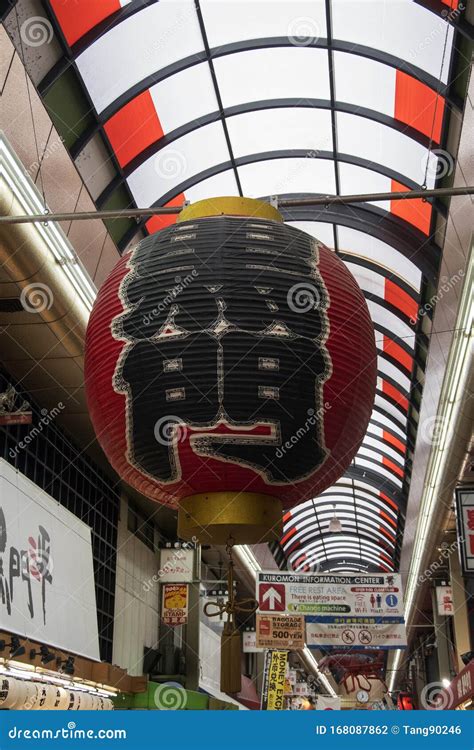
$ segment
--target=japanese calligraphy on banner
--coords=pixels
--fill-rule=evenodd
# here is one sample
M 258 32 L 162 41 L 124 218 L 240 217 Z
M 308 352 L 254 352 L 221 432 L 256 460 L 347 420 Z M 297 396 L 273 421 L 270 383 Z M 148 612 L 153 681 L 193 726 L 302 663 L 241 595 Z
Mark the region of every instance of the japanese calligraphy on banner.
M 436 586 L 436 592 L 437 608 L 439 616 L 449 616 L 454 614 L 454 610 L 452 590 L 451 586 Z
M 260 611 L 323 616 L 327 614 L 346 616 L 403 617 L 404 609 L 400 574 L 346 574 L 342 575 L 322 574 L 260 571 L 257 575 L 257 596 Z
M 91 659 L 99 659 L 98 629 L 90 528 L 5 461 L 0 459 L 0 628 Z
M 405 626 L 402 618 L 393 618 L 393 621 L 381 621 L 376 618 L 361 618 L 329 617 L 322 618 L 308 618 L 306 625 L 306 643 L 309 648 L 340 646 L 350 647 L 352 649 L 384 649 L 405 648 L 407 644 Z
M 469 576 L 474 575 L 474 487 L 461 487 L 456 490 L 457 519 L 458 525 L 458 538 L 460 542 L 462 571 L 464 576 Z
M 287 651 L 267 651 L 265 655 L 264 672 L 264 676 L 262 692 L 262 699 L 261 710 L 282 710 L 284 706 L 285 679 L 287 667 Z
M 305 625 L 303 616 L 293 615 L 270 615 L 256 614 L 256 643 L 257 647 L 273 649 L 284 648 L 291 650 L 295 650 L 304 648 L 305 642 Z
M 160 550 L 160 580 L 163 582 L 193 582 L 194 562 L 195 552 L 194 548 L 188 548 L 180 547 L 178 548 L 164 548 Z
M 164 624 L 171 626 L 176 626 L 186 624 L 188 613 L 188 584 L 163 584 L 162 591 L 162 620 Z

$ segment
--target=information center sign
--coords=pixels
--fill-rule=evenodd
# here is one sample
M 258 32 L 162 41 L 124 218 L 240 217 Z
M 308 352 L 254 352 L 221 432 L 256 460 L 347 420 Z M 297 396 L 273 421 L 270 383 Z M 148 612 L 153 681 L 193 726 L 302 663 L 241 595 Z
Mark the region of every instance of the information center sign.
M 343 617 L 403 617 L 404 609 L 400 574 L 346 574 L 342 575 L 262 571 L 257 574 L 257 590 L 256 594 L 261 612 L 276 612 L 317 616 L 336 615 Z

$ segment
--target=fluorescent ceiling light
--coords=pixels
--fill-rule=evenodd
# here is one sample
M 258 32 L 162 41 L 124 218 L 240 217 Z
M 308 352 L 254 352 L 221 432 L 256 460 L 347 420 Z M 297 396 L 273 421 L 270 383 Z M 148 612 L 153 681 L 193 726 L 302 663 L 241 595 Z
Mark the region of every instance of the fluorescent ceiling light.
M 97 291 L 95 286 L 77 257 L 71 244 L 58 224 L 53 222 L 48 222 L 46 213 L 45 218 L 45 224 L 34 224 L 35 228 L 50 251 L 54 259 L 70 282 L 86 308 L 90 313 Z M 31 215 L 44 213 L 44 203 L 41 195 L 4 135 L 0 130 L 0 172 L 6 183 L 25 213 Z

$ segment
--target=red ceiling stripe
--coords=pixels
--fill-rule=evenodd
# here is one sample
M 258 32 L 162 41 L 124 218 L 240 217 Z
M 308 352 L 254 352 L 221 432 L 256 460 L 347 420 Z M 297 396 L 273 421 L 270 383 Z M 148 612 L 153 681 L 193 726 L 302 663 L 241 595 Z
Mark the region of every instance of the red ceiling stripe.
M 402 478 L 403 478 L 404 474 L 404 471 L 399 466 L 389 459 L 384 456 L 382 458 L 382 462 L 383 466 L 384 466 L 392 471 Z
M 382 518 L 392 525 L 395 529 L 397 528 L 397 524 L 385 511 L 381 510 L 379 512 L 380 517 Z
M 431 204 L 420 199 L 412 199 L 408 200 L 391 200 L 391 213 L 412 224 L 425 234 L 429 234 L 431 215 Z M 406 186 L 392 179 L 391 184 L 391 190 L 394 192 L 403 192 L 409 190 Z
M 444 98 L 425 84 L 404 72 L 397 70 L 396 75 L 395 102 L 395 118 L 418 130 L 437 143 L 441 141 L 441 133 L 445 102 Z
M 50 0 L 50 3 L 67 41 L 70 46 L 72 45 L 85 34 L 106 18 L 121 8 L 120 0 Z
M 390 499 L 387 495 L 381 492 L 380 494 L 380 498 L 384 500 L 387 504 L 395 510 L 398 515 L 398 507 L 395 502 Z
M 283 523 L 285 523 L 290 519 L 292 514 L 291 515 L 291 511 L 292 510 L 288 511 L 283 515 Z
M 104 128 L 121 166 L 125 165 L 149 146 L 164 135 L 151 95 L 148 90 L 133 99 L 123 107 L 105 123 Z
M 381 526 L 379 526 L 379 532 L 383 534 L 389 539 L 393 542 L 395 539 L 395 535 L 390 533 L 385 527 Z
M 399 439 L 394 436 L 389 432 L 384 430 L 383 433 L 383 440 L 389 443 L 399 450 L 404 454 L 406 453 L 406 445 Z
M 413 357 L 408 354 L 402 347 L 387 336 L 383 335 L 383 348 L 384 352 L 391 355 L 395 359 L 410 373 L 411 373 L 413 365 Z
M 294 565 L 295 569 L 299 564 L 303 562 L 307 559 L 305 553 L 303 553 L 300 557 L 295 560 Z
M 285 534 L 281 540 L 281 544 L 285 544 L 289 539 L 297 533 L 297 528 L 293 527 Z
M 157 215 L 150 218 L 146 223 L 146 227 L 149 233 L 151 234 L 175 223 L 179 214 L 161 215 Z M 164 205 L 168 206 L 180 206 L 186 201 L 183 192 Z
M 418 311 L 418 306 L 415 300 L 390 279 L 386 278 L 384 282 L 385 295 L 384 296 L 385 300 L 395 307 L 401 310 L 410 318 L 416 320 Z
M 406 411 L 408 411 L 408 399 L 400 393 L 400 391 L 389 383 L 383 379 L 382 384 L 382 392 L 389 397 L 399 405 Z

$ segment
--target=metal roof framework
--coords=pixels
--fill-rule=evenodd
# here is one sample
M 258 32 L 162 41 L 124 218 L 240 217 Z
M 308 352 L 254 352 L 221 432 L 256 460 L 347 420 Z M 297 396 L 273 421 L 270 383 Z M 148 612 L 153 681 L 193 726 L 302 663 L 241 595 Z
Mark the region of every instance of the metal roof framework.
M 450 117 L 463 113 L 462 74 L 467 63 L 464 46 L 473 33 L 457 0 L 384 0 L 376 2 L 337 0 L 260 1 L 234 0 L 105 0 L 99 4 L 78 0 L 46 0 L 43 5 L 63 53 L 37 85 L 59 130 L 71 121 L 57 94 L 71 90 L 85 113 L 76 128 L 66 128 L 66 142 L 78 168 L 105 147 L 114 175 L 100 191 L 90 189 L 98 209 L 176 205 L 218 195 L 291 198 L 317 195 L 398 191 L 446 186 L 454 170 L 455 156 L 447 148 Z M 436 286 L 441 252 L 439 234 L 448 210 L 447 202 L 432 198 L 341 206 L 283 208 L 285 220 L 317 237 L 339 254 L 357 280 L 365 296 L 374 324 L 378 358 L 377 392 L 367 434 L 350 468 L 332 488 L 286 513 L 282 545 L 290 564 L 297 570 L 396 570 L 398 565 L 431 318 L 419 311 Z M 166 215 L 113 223 L 117 244 L 123 250 L 140 227 L 146 235 L 174 222 L 176 216 Z M 334 506 L 344 528 L 341 534 L 328 532 Z

